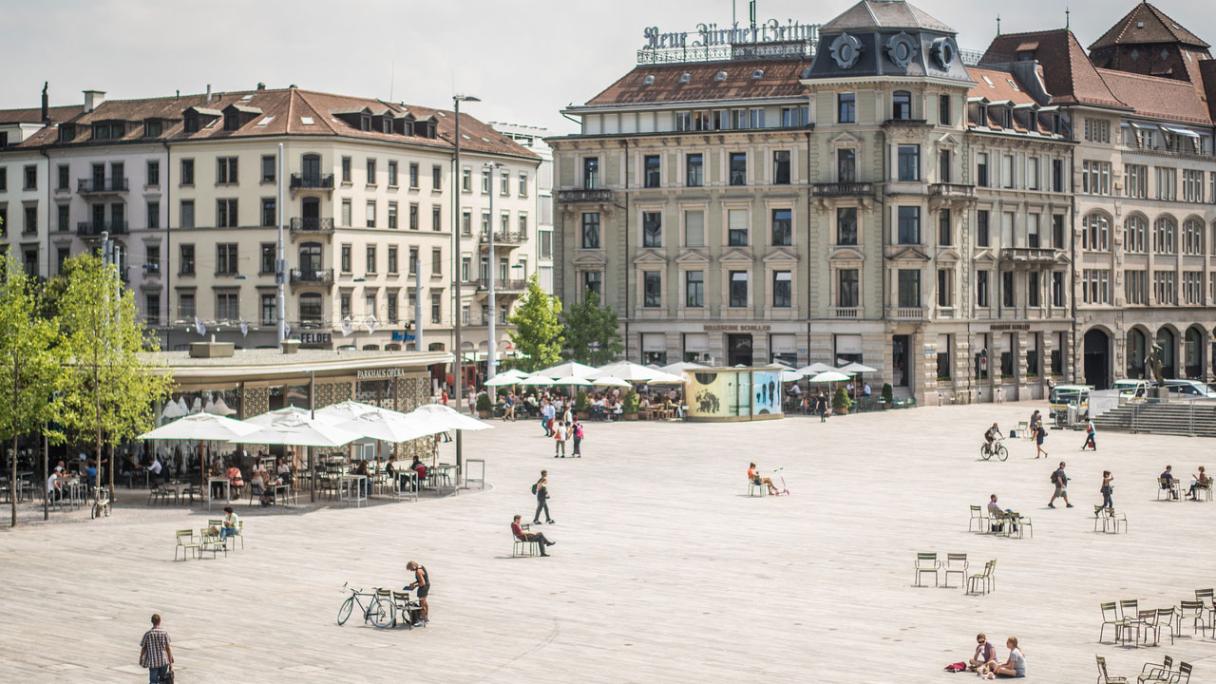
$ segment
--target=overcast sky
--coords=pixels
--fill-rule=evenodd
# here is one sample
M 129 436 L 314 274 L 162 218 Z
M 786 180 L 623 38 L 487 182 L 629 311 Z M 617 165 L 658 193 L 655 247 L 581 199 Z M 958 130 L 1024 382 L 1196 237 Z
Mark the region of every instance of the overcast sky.
M 586 0 L 437 0 L 344 0 L 335 3 L 304 0 L 211 0 L 201 3 L 166 0 L 5 0 L 4 48 L 10 67 L 0 72 L 0 108 L 36 106 L 43 80 L 50 81 L 51 104 L 79 103 L 83 88 L 103 89 L 114 99 L 203 92 L 209 82 L 216 91 L 253 88 L 259 80 L 274 88 L 295 84 L 303 88 L 434 106 L 449 106 L 453 91 L 478 95 L 483 101 L 468 108 L 478 118 L 544 126 L 559 134 L 573 128 L 558 112 L 564 105 L 586 101 L 632 67 L 646 25 L 668 31 L 692 31 L 698 22 L 730 23 L 731 1 L 615 0 L 594 3 Z M 996 10 L 990 3 L 955 0 L 922 0 L 916 5 L 956 29 L 963 48 L 984 49 L 996 31 Z M 1065 3 L 1058 0 L 1022 0 L 1000 10 L 1005 33 L 1063 27 Z M 1086 46 L 1135 4 L 1132 0 L 1073 0 L 1071 26 Z M 760 0 L 757 16 L 822 24 L 853 4 L 854 0 Z M 1216 34 L 1207 30 L 1211 0 L 1161 0 L 1156 4 L 1169 16 L 1211 42 Z M 748 2 L 738 0 L 738 14 L 745 21 Z

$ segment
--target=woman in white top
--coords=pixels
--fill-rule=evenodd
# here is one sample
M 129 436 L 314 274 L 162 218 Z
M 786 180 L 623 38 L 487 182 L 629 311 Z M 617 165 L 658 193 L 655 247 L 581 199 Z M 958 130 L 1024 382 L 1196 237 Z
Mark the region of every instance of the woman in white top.
M 1010 650 L 1007 660 L 1003 663 L 984 667 L 978 672 L 987 679 L 1006 678 L 1024 678 L 1026 674 L 1026 664 L 1025 659 L 1018 645 L 1018 639 L 1014 635 L 1007 638 L 1007 646 Z

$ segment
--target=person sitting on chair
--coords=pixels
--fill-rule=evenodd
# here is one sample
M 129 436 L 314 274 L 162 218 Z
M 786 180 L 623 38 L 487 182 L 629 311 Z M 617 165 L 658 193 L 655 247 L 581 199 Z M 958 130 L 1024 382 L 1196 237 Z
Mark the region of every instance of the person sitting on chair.
M 546 546 L 553 546 L 556 542 L 548 540 L 543 533 L 526 531 L 521 524 L 521 515 L 516 514 L 511 525 L 513 536 L 520 541 L 538 543 L 541 556 L 548 556 L 545 550 Z
M 421 482 L 426 479 L 428 470 L 426 466 L 421 461 L 417 455 L 415 455 L 410 466 L 417 474 L 418 481 Z
M 779 495 L 780 491 L 776 488 L 770 477 L 761 477 L 756 465 L 753 461 L 749 466 L 747 473 L 748 480 L 753 484 L 757 486 L 766 486 L 770 495 Z
M 223 509 L 225 514 L 223 518 L 219 532 L 222 541 L 226 541 L 230 537 L 238 535 L 239 518 L 231 506 L 227 506 Z
M 1198 491 L 1201 489 L 1210 489 L 1211 485 L 1211 478 L 1206 475 L 1205 466 L 1198 466 L 1198 475 L 1193 475 L 1193 481 L 1190 486 L 1187 498 L 1193 500 L 1198 501 Z
M 1164 470 L 1159 476 L 1159 478 L 1161 489 L 1169 491 L 1172 498 L 1176 500 L 1178 496 L 1174 488 L 1175 478 L 1172 473 L 1172 465 L 1167 465 Z

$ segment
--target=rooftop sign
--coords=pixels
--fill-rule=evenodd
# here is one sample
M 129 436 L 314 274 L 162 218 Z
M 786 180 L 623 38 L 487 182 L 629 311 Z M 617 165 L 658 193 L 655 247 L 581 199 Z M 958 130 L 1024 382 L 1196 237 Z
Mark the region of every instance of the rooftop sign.
M 819 34 L 819 24 L 810 24 L 788 19 L 783 23 L 775 18 L 752 26 L 741 26 L 737 23 L 725 26 L 714 23 L 699 23 L 694 32 L 666 32 L 655 26 L 646 27 L 643 32 L 644 43 L 637 55 L 639 64 L 669 63 L 792 56 L 790 44 L 801 46 L 803 56 L 810 56 Z M 784 49 L 765 50 L 752 47 L 767 44 L 785 44 Z

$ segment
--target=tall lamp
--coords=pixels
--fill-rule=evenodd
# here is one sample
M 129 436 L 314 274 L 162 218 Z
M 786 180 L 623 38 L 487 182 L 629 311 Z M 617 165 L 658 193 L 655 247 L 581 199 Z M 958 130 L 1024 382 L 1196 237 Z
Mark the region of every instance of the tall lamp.
M 479 98 L 469 95 L 457 94 L 453 96 L 455 118 L 454 153 L 454 164 L 451 187 L 453 209 L 452 230 L 454 244 L 453 253 L 453 278 L 454 304 L 453 310 L 454 326 L 454 386 L 454 398 L 458 411 L 462 408 L 463 381 L 462 372 L 462 305 L 460 263 L 460 215 L 459 211 L 461 190 L 460 186 L 461 170 L 460 162 L 461 144 L 461 131 L 460 106 L 462 102 L 480 102 Z M 462 444 L 462 431 L 456 430 L 456 464 L 457 468 L 456 487 L 460 484 L 463 473 Z

